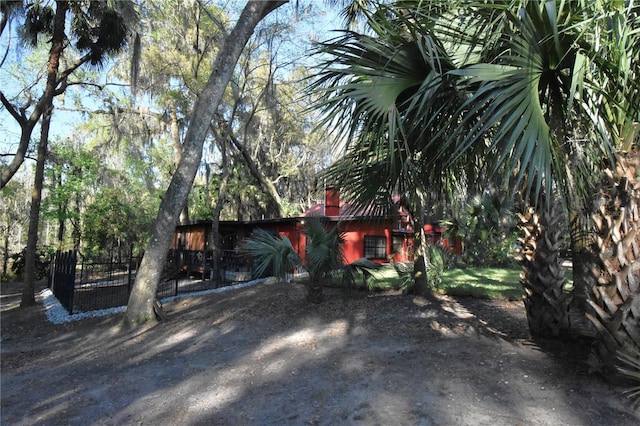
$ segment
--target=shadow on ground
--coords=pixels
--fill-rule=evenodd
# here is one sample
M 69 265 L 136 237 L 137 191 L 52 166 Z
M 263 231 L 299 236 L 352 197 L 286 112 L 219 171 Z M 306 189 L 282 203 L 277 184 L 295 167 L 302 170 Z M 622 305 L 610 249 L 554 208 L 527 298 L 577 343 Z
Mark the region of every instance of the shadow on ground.
M 616 387 L 567 364 L 579 365 L 573 352 L 554 354 L 541 349 L 529 339 L 522 303 L 439 297 L 435 302 L 409 295 L 356 293 L 346 300 L 340 291 L 329 290 L 325 303 L 311 306 L 304 301 L 304 288 L 299 284 L 273 283 L 190 299 L 180 299 L 164 304 L 170 321 L 137 330 L 120 330 L 118 317 L 96 318 L 57 326 L 46 322 L 41 306 L 23 312 L 10 303 L 11 289 L 3 287 L 2 326 L 2 367 L 1 424 L 239 424 L 456 424 L 597 425 L 604 424 L 633 425 L 640 421 Z

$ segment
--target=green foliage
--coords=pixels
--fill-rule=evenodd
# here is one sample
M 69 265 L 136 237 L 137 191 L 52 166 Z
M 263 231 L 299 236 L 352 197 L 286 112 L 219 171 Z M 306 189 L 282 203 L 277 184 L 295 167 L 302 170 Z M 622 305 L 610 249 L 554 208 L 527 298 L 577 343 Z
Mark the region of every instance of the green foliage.
M 329 273 L 334 270 L 341 268 L 343 263 L 343 256 L 341 246 L 343 239 L 338 226 L 337 226 L 328 231 L 319 219 L 309 218 L 305 221 L 304 230 L 307 240 L 307 244 L 305 256 L 305 268 L 309 273 L 309 278 L 311 285 L 321 285 L 322 280 L 326 279 Z
M 428 244 L 427 250 L 429 262 L 427 266 L 427 274 L 428 284 L 433 288 L 438 289 L 441 285 L 444 272 L 446 268 L 449 251 L 441 246 L 433 244 Z
M 189 207 L 189 213 L 190 217 L 196 218 L 199 220 L 209 220 L 214 218 L 215 209 L 211 202 L 211 197 L 207 193 L 206 187 L 199 185 L 194 185 L 189 194 L 189 199 L 188 203 Z
M 427 283 L 431 288 L 436 289 L 441 288 L 442 282 L 447 267 L 448 269 L 450 252 L 442 246 L 430 243 L 427 247 L 428 262 L 427 267 Z M 388 280 L 389 277 L 378 282 L 372 282 L 369 289 L 390 289 L 401 290 L 405 293 L 410 292 L 415 284 L 413 262 L 405 262 L 397 263 L 393 262 L 393 270 L 396 272 L 398 280 L 394 279 Z M 390 271 L 390 268 L 385 269 Z
M 290 274 L 298 267 L 303 268 L 309 275 L 307 286 L 308 290 L 307 295 L 308 300 L 318 304 L 322 299 L 322 287 L 331 280 L 332 272 L 341 268 L 343 259 L 341 245 L 343 241 L 338 226 L 328 231 L 318 218 L 307 218 L 303 229 L 306 236 L 306 251 L 303 258 L 299 256 L 287 236 L 274 236 L 263 230 L 257 230 L 251 238 L 246 241 L 244 249 L 254 260 L 254 276 L 273 275 L 280 279 L 286 278 Z
M 514 263 L 512 258 L 516 241 L 518 236 L 513 208 L 513 204 L 505 194 L 500 194 L 495 191 L 486 192 L 481 196 L 475 196 L 462 207 L 453 209 L 455 215 L 444 222 L 446 236 L 452 240 L 458 240 L 462 242 L 463 251 L 460 260 L 463 264 L 471 266 L 506 266 Z
M 39 2 L 38 2 L 29 7 L 26 13 L 24 25 L 21 29 L 21 36 L 27 43 L 33 47 L 37 46 L 39 36 L 49 37 L 52 36 L 54 26 L 53 22 L 55 13 L 53 9 L 50 5 L 43 5 Z
M 253 273 L 254 277 L 274 276 L 281 280 L 285 279 L 294 272 L 295 268 L 302 263 L 290 241 L 286 236 L 275 236 L 266 231 L 261 229 L 257 229 L 252 236 L 247 240 L 243 249 L 253 257 Z
M 36 268 L 34 276 L 38 280 L 48 277 L 51 258 L 54 252 L 54 248 L 46 247 L 36 251 L 35 268 Z M 25 267 L 26 247 L 20 252 L 12 255 L 11 257 L 13 261 L 11 268 L 12 272 L 18 277 L 22 277 L 25 271 Z
M 362 285 L 366 286 L 369 290 L 373 290 L 369 285 L 370 281 L 369 278 L 373 276 L 377 276 L 377 274 L 380 269 L 380 265 L 366 258 L 361 258 L 349 264 L 344 266 L 341 276 L 341 286 L 348 292 L 350 292 L 352 288 L 357 288 Z
M 97 184 L 99 177 L 99 165 L 94 155 L 88 150 L 82 146 L 74 146 L 69 141 L 53 143 L 50 152 L 50 156 L 53 160 L 48 163 L 45 172 L 45 176 L 50 183 L 46 198 L 43 201 L 42 209 L 43 217 L 61 222 L 69 220 L 73 223 L 75 227 L 79 227 L 80 216 L 87 195 Z
M 397 286 L 397 288 L 402 290 L 407 293 L 411 291 L 415 283 L 414 274 L 414 266 L 412 262 L 404 262 L 400 263 L 393 263 L 393 267 L 398 276 L 400 282 Z
M 1 243 L 4 247 L 6 237 L 8 240 L 7 252 L 12 252 L 20 249 L 18 241 L 20 241 L 27 236 L 19 234 L 21 229 L 25 235 L 27 228 L 25 220 L 29 213 L 30 193 L 27 188 L 29 184 L 24 180 L 22 176 L 17 176 L 4 187 L 0 192 L 0 233 L 3 237 Z
M 150 221 L 149 213 L 141 204 L 136 204 L 135 200 L 128 200 L 123 192 L 114 188 L 102 188 L 96 195 L 95 199 L 87 207 L 83 215 L 83 238 L 85 255 L 92 257 L 97 257 L 105 255 L 116 249 L 128 248 L 132 244 L 137 245 L 138 250 L 146 240 L 148 234 Z
M 121 2 L 114 8 L 112 2 L 100 1 L 75 1 L 69 2 L 68 9 L 72 14 L 70 29 L 67 33 L 67 37 L 74 41 L 75 48 L 83 55 L 87 55 L 89 62 L 93 65 L 102 65 L 106 56 L 116 53 L 124 47 L 130 34 L 131 25 L 136 19 L 136 13 L 130 2 Z M 35 47 L 43 41 L 50 40 L 54 33 L 56 11 L 51 5 L 44 2 L 37 1 L 27 5 L 24 23 L 20 28 L 20 36 L 28 45 Z M 61 7 L 59 3 L 56 7 Z

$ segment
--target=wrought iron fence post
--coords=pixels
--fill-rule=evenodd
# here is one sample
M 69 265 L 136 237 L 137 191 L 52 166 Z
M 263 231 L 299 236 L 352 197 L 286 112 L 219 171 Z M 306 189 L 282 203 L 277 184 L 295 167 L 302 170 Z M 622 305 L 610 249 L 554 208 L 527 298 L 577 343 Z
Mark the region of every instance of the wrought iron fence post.
M 72 315 L 74 306 L 75 286 L 76 270 L 77 258 L 77 254 L 75 250 L 70 251 L 71 257 L 70 268 L 72 271 L 70 274 L 71 287 L 70 306 L 69 311 Z M 81 278 L 82 281 L 82 275 Z
M 127 293 L 128 297 L 131 293 L 132 287 L 132 274 L 133 266 L 132 268 L 133 258 L 133 250 L 132 247 L 129 253 L 129 257 L 127 267 Z
M 206 250 L 203 249 L 202 254 L 202 273 L 201 277 L 202 277 L 201 281 L 205 281 L 206 263 Z
M 175 254 L 176 258 L 176 262 L 173 264 L 177 265 L 176 269 L 174 270 L 175 280 L 174 296 L 178 295 L 179 280 L 179 276 L 181 269 L 182 271 L 183 263 L 183 255 L 181 250 L 176 250 Z
M 54 290 L 55 282 L 56 266 L 56 262 L 58 255 L 59 251 L 60 250 L 56 251 L 52 257 L 49 272 L 48 288 L 55 294 L 55 288 Z

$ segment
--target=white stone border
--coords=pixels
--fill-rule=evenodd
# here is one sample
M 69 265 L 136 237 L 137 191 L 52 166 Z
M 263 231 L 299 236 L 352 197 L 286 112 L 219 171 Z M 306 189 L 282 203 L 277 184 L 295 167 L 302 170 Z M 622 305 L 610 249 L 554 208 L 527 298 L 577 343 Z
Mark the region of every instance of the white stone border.
M 53 294 L 50 289 L 46 288 L 39 293 L 38 297 L 44 306 L 47 320 L 55 324 L 59 324 L 82 320 L 86 318 L 100 317 L 127 311 L 125 306 L 117 307 L 106 309 L 78 313 L 70 315 Z M 234 285 L 196 292 L 186 293 L 161 299 L 161 304 L 182 298 L 197 297 L 209 294 L 217 293 L 239 289 L 269 282 L 275 282 L 275 278 L 264 278 L 256 280 L 240 283 Z

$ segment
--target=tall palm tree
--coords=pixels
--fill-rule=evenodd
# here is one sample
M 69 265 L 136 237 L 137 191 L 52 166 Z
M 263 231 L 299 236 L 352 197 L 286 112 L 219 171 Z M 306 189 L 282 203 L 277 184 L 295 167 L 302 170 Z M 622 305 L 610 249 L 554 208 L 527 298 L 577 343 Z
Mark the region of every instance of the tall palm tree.
M 506 13 L 505 41 L 495 56 L 486 55 L 490 63 L 474 64 L 459 72 L 474 91 L 467 102 L 461 146 L 486 140 L 485 131 L 492 131 L 488 153 L 496 164 L 515 170 L 520 181 L 528 181 L 527 189 L 538 195 L 542 189 L 548 196 L 558 187 L 573 213 L 588 225 L 586 214 L 590 212 L 595 177 L 601 176 L 602 157 L 616 185 L 600 185 L 607 207 L 598 208 L 593 218 L 603 217 L 603 221 L 596 221 L 597 236 L 593 259 L 582 255 L 576 258 L 576 272 L 585 273 L 591 270 L 578 261 L 594 261 L 598 277 L 591 306 L 596 313 L 591 316 L 600 332 L 600 358 L 607 358 L 610 365 L 617 349 L 626 345 L 636 351 L 640 348 L 638 298 L 639 288 L 634 284 L 640 277 L 628 267 L 637 257 L 636 248 L 640 240 L 634 230 L 636 218 L 633 213 L 637 192 L 634 188 L 635 174 L 628 178 L 632 186 L 625 186 L 625 173 L 636 168 L 633 130 L 639 120 L 640 102 L 637 79 L 640 74 L 638 59 L 639 32 L 638 7 L 629 2 L 627 6 L 606 2 L 547 2 L 527 2 L 514 14 Z M 549 274 L 541 278 L 541 268 L 524 278 L 536 278 L 557 296 L 538 300 L 548 305 L 550 312 L 566 309 L 566 294 L 562 290 L 563 282 L 555 267 L 548 267 Z M 555 244 L 537 244 L 538 258 L 555 260 L 551 248 Z M 539 211 L 550 213 L 551 197 L 545 197 Z M 527 297 L 530 324 L 532 317 L 533 297 Z M 577 275 L 577 283 L 588 284 L 594 280 Z M 577 286 L 577 296 L 593 289 Z M 611 223 L 624 223 L 619 229 Z M 533 282 L 525 282 L 525 288 L 530 288 Z M 621 156 L 620 150 L 632 152 Z M 605 259 L 618 258 L 612 263 Z M 569 326 L 561 321 L 559 327 Z M 539 223 L 550 223 L 543 218 Z
M 573 211 L 585 217 L 595 174 L 604 159 L 613 165 L 620 128 L 627 128 L 639 116 L 637 60 L 615 60 L 615 52 L 603 48 L 609 46 L 634 50 L 633 43 L 620 43 L 620 33 L 637 44 L 637 5 L 606 1 L 592 2 L 521 1 L 501 2 L 433 2 L 403 1 L 380 6 L 368 16 L 371 34 L 347 33 L 320 46 L 320 52 L 329 56 L 319 74 L 318 86 L 325 90 L 325 123 L 336 126 L 338 135 L 345 139 L 347 154 L 333 166 L 328 175 L 347 188 L 345 192 L 366 204 L 380 194 L 395 191 L 406 193 L 434 186 L 445 193 L 463 178 L 471 182 L 483 171 L 504 176 L 505 184 L 525 195 L 524 200 L 541 212 L 551 212 L 552 194 L 558 192 Z M 553 294 L 563 297 L 548 303 L 550 310 L 565 309 L 564 281 L 556 276 L 543 278 L 553 289 L 541 288 L 548 297 L 536 298 L 543 304 Z M 557 261 L 551 250 L 558 245 L 551 242 L 544 251 L 537 243 L 535 257 Z M 613 22 L 631 30 L 616 33 Z M 619 93 L 631 96 L 635 102 L 623 102 Z M 535 223 L 553 223 L 546 219 Z M 526 288 L 540 288 L 525 283 Z
M 640 164 L 640 92 L 637 87 L 640 74 L 640 7 L 636 6 L 618 14 L 611 15 L 607 21 L 609 32 L 614 35 L 613 42 L 605 46 L 606 59 L 616 66 L 617 73 L 602 78 L 601 83 L 611 98 L 624 107 L 618 109 L 608 108 L 603 111 L 612 123 L 611 133 L 617 144 L 618 156 L 614 165 L 607 164 L 598 186 L 598 193 L 592 215 L 595 232 L 592 245 L 597 256 L 592 269 L 595 275 L 588 315 L 598 330 L 600 338 L 593 359 L 597 366 L 610 371 L 620 348 L 623 352 L 640 360 L 640 279 L 638 269 L 640 237 L 639 231 L 640 182 L 639 178 Z M 611 84 L 617 80 L 621 84 Z
M 4 15 L 19 10 L 24 10 L 24 18 L 19 27 L 20 33 L 26 44 L 34 47 L 44 43 L 50 47 L 44 89 L 32 110 L 28 113 L 33 100 L 28 96 L 24 106 L 19 107 L 0 90 L 0 101 L 21 127 L 21 135 L 17 150 L 11 162 L 0 169 L 0 188 L 7 184 L 22 164 L 30 144 L 32 133 L 37 124 L 42 124 L 37 153 L 35 179 L 29 218 L 28 242 L 25 258 L 25 275 L 21 306 L 35 305 L 34 284 L 35 262 L 44 168 L 48 149 L 48 134 L 54 108 L 54 98 L 64 93 L 69 84 L 69 78 L 83 64 L 101 65 L 109 56 L 123 50 L 136 27 L 137 15 L 132 1 L 124 1 L 110 5 L 106 2 L 72 1 L 58 0 L 54 2 L 26 2 L 21 6 L 14 4 L 10 7 L 5 1 L 0 8 Z M 73 50 L 81 56 L 65 68 L 63 63 L 64 53 Z M 2 22 L 0 33 L 4 30 L 6 22 Z

